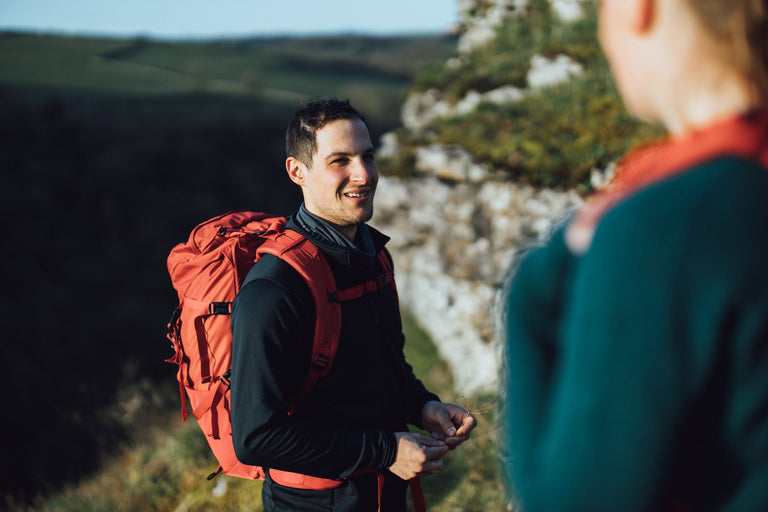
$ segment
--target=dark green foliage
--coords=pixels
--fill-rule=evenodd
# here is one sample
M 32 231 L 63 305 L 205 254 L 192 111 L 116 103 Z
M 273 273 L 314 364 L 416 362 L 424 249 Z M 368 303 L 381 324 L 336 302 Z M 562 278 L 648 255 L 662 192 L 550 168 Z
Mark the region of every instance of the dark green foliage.
M 75 477 L 98 466 L 101 453 L 109 453 L 125 435 L 122 424 L 98 413 L 109 403 L 120 387 L 145 378 L 157 383 L 157 393 L 173 396 L 173 368 L 162 361 L 170 355 L 170 344 L 164 341 L 164 326 L 176 302 L 165 267 L 165 258 L 172 245 L 186 239 L 190 229 L 201 220 L 234 208 L 250 208 L 287 214 L 298 202 L 297 192 L 283 174 L 282 126 L 288 114 L 258 101 L 196 96 L 155 98 L 91 98 L 83 96 L 31 96 L 7 89 L 0 91 L 0 166 L 4 171 L 0 197 L 1 218 L 6 219 L 6 241 L 0 262 L 6 271 L 0 316 L 7 350 L 2 365 L 13 397 L 14 443 L 7 444 L 5 461 L 15 461 L 15 467 L 4 466 L 2 481 L 4 490 L 21 489 L 66 477 Z
M 567 188 L 586 186 L 592 168 L 602 169 L 628 151 L 632 146 L 659 136 L 662 132 L 657 128 L 639 123 L 627 113 L 606 75 L 588 74 L 563 85 L 547 89 L 529 96 L 523 101 L 503 106 L 487 104 L 471 114 L 438 122 L 434 126 L 442 142 L 467 146 L 478 161 L 489 162 L 496 168 L 506 170 L 511 178 L 538 186 Z

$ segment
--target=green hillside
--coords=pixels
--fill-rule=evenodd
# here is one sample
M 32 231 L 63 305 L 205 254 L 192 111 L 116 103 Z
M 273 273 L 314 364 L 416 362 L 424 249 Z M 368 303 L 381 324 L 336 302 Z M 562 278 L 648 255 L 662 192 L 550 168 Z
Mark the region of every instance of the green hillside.
M 397 121 L 398 107 L 404 91 L 415 74 L 431 63 L 451 55 L 455 48 L 456 38 L 451 36 L 372 37 L 352 36 L 302 38 L 273 38 L 192 42 L 167 42 L 142 39 L 111 39 L 15 33 L 1 33 L 0 38 L 0 85 L 104 95 L 167 95 L 191 93 L 217 94 L 238 97 L 256 97 L 273 103 L 286 104 L 292 108 L 300 101 L 313 97 L 334 95 L 349 98 L 371 117 L 391 127 Z

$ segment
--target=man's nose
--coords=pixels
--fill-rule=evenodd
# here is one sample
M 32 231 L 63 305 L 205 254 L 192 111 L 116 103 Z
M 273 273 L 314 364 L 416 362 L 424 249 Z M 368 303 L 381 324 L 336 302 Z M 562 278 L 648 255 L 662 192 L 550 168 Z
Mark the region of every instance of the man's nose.
M 367 162 L 362 158 L 356 158 L 353 162 L 350 179 L 357 182 L 366 183 L 371 180 L 372 176 L 376 174 L 377 172 L 375 165 L 371 162 Z

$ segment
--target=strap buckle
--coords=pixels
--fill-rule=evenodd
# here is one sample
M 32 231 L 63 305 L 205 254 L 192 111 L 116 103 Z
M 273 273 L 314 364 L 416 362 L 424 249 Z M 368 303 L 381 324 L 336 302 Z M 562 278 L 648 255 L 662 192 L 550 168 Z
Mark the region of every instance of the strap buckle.
M 209 314 L 214 315 L 228 315 L 232 313 L 232 302 L 211 302 L 209 305 Z
M 323 354 L 317 354 L 312 363 L 312 367 L 315 371 L 320 372 L 324 371 L 328 366 L 330 359 L 329 355 Z

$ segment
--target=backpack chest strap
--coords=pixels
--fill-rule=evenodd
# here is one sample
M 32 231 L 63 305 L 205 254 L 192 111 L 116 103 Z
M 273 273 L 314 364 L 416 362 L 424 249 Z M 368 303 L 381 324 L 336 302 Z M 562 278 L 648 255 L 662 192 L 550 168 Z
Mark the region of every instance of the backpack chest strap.
M 347 289 L 335 291 L 328 294 L 329 301 L 334 302 L 343 302 L 360 298 L 369 293 L 374 293 L 380 291 L 390 285 L 394 282 L 394 277 L 391 271 L 387 271 L 382 275 L 376 278 Z

